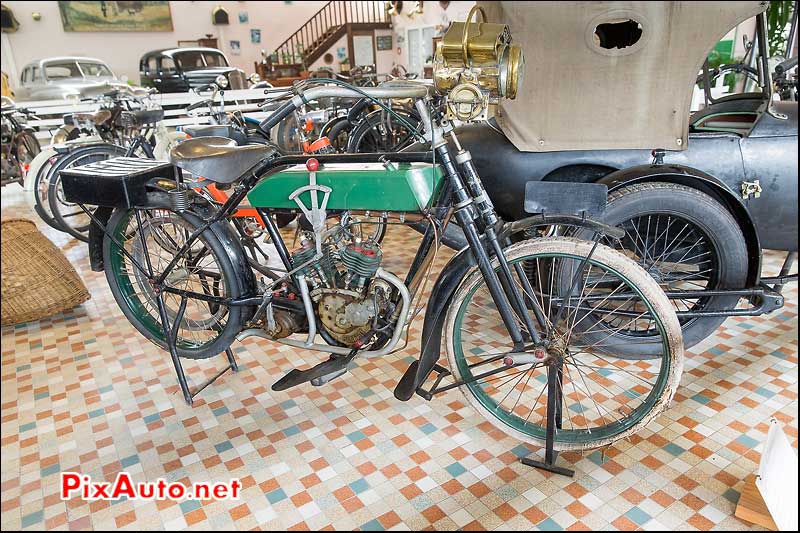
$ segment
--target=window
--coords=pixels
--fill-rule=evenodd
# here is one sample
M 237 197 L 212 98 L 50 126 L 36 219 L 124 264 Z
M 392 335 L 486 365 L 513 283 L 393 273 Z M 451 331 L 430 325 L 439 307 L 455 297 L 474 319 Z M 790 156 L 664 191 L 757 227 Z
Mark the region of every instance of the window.
M 82 78 L 82 74 L 76 62 L 64 63 L 59 63 L 49 64 L 45 66 L 45 75 L 47 79 L 57 79 L 78 78 Z M 33 77 L 36 77 L 35 73 Z
M 203 55 L 207 66 L 212 67 L 223 67 L 228 66 L 227 62 L 223 54 L 211 53 L 206 52 Z
M 178 54 L 175 58 L 179 67 L 184 71 L 198 70 L 206 67 L 202 52 L 196 51 L 188 51 Z
M 160 67 L 159 71 L 163 74 L 175 74 L 177 71 L 175 64 L 175 61 L 171 58 L 165 56 L 160 59 Z
M 433 38 L 436 34 L 434 26 L 428 27 L 424 27 L 409 29 L 407 33 L 408 63 L 408 72 L 418 74 L 421 78 L 424 73 L 424 65 L 433 62 Z
M 28 82 L 29 80 L 29 73 L 31 69 L 29 68 L 25 68 L 22 72 L 20 79 L 21 83 L 24 84 Z
M 109 69 L 104 65 L 99 63 L 83 62 L 79 62 L 79 66 L 85 77 L 90 78 L 113 77 L 113 75 Z
M 184 71 L 197 70 L 212 67 L 226 67 L 228 64 L 225 58 L 221 53 L 197 51 L 185 51 L 175 56 L 178 66 Z
M 155 56 L 151 56 L 147 58 L 145 65 L 145 70 L 148 72 L 153 73 L 157 72 L 158 69 L 157 64 L 157 59 Z
M 41 78 L 40 68 L 38 67 L 32 67 L 31 74 L 30 82 L 35 82 L 40 80 Z

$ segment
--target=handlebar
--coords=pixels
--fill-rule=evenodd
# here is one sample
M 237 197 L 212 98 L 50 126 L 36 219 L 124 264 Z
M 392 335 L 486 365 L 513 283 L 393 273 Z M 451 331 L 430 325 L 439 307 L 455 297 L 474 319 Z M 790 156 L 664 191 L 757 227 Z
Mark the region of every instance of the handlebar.
M 357 91 L 346 87 L 329 85 L 315 87 L 305 90 L 302 94 L 293 97 L 260 123 L 259 128 L 267 134 L 272 128 L 302 105 L 310 101 L 328 97 L 361 99 L 366 96 L 379 99 L 423 98 L 428 95 L 429 86 L 419 83 L 394 83 L 375 87 L 369 87 L 361 88 Z
M 189 112 L 199 108 L 212 105 L 213 103 L 211 100 L 207 99 L 206 100 L 202 100 L 198 102 L 193 103 L 186 107 L 186 111 Z
M 795 67 L 798 63 L 798 56 L 787 59 L 775 66 L 774 71 L 776 75 L 780 75 L 789 70 Z

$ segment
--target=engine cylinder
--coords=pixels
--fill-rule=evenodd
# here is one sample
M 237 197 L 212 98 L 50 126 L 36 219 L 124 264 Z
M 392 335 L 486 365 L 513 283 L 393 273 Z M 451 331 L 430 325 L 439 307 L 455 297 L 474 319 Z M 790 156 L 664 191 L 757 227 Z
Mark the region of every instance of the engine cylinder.
M 354 276 L 364 280 L 371 279 L 375 274 L 380 266 L 382 259 L 382 252 L 377 244 L 370 242 L 363 242 L 359 243 L 352 243 L 345 247 L 340 253 L 340 257 L 342 262 L 350 273 Z

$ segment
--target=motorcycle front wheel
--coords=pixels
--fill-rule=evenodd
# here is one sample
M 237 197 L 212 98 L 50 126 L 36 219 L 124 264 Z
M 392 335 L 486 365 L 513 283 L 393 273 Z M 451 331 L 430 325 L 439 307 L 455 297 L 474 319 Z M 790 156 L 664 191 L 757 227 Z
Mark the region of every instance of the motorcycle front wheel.
M 513 343 L 477 266 L 465 278 L 453 298 L 445 320 L 445 346 L 450 369 L 468 403 L 497 428 L 522 441 L 539 446 L 544 444 L 547 419 L 549 366 L 558 368 L 557 398 L 553 398 L 560 421 L 555 432 L 555 450 L 572 451 L 601 447 L 636 433 L 666 408 L 677 387 L 683 367 L 683 345 L 680 326 L 672 305 L 656 282 L 634 261 L 609 247 L 571 238 L 557 237 L 522 241 L 504 250 L 515 282 L 526 298 L 526 307 L 546 348 L 532 346 L 528 334 L 524 351 L 514 352 Z M 616 352 L 615 331 L 640 321 L 651 321 L 661 346 L 660 354 L 644 361 L 627 359 Z M 518 311 L 514 314 L 525 336 L 525 322 Z M 541 309 L 541 321 L 537 321 L 533 308 Z

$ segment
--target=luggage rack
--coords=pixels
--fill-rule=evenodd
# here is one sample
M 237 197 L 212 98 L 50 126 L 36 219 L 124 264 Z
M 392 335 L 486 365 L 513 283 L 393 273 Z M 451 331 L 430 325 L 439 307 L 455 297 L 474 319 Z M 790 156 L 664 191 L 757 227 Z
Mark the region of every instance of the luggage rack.
M 147 185 L 154 180 L 180 181 L 180 174 L 171 163 L 149 159 L 129 157 L 118 157 L 64 170 L 61 174 L 65 200 L 75 203 L 90 217 L 93 227 L 100 229 L 145 276 L 150 276 L 149 266 L 141 265 L 108 230 L 107 226 L 97 215 L 101 209 L 117 208 L 130 209 L 147 205 Z M 225 351 L 227 365 L 204 383 L 191 390 L 188 383 L 176 346 L 178 330 L 186 308 L 186 297 L 182 296 L 172 327 L 170 326 L 163 291 L 159 291 L 156 299 L 161 328 L 174 366 L 180 389 L 187 404 L 192 406 L 194 397 L 228 371 L 238 372 L 238 365 L 230 346 Z M 146 239 L 141 238 L 145 256 L 149 256 Z M 142 223 L 140 211 L 134 211 L 139 227 Z M 99 206 L 94 212 L 84 204 Z

